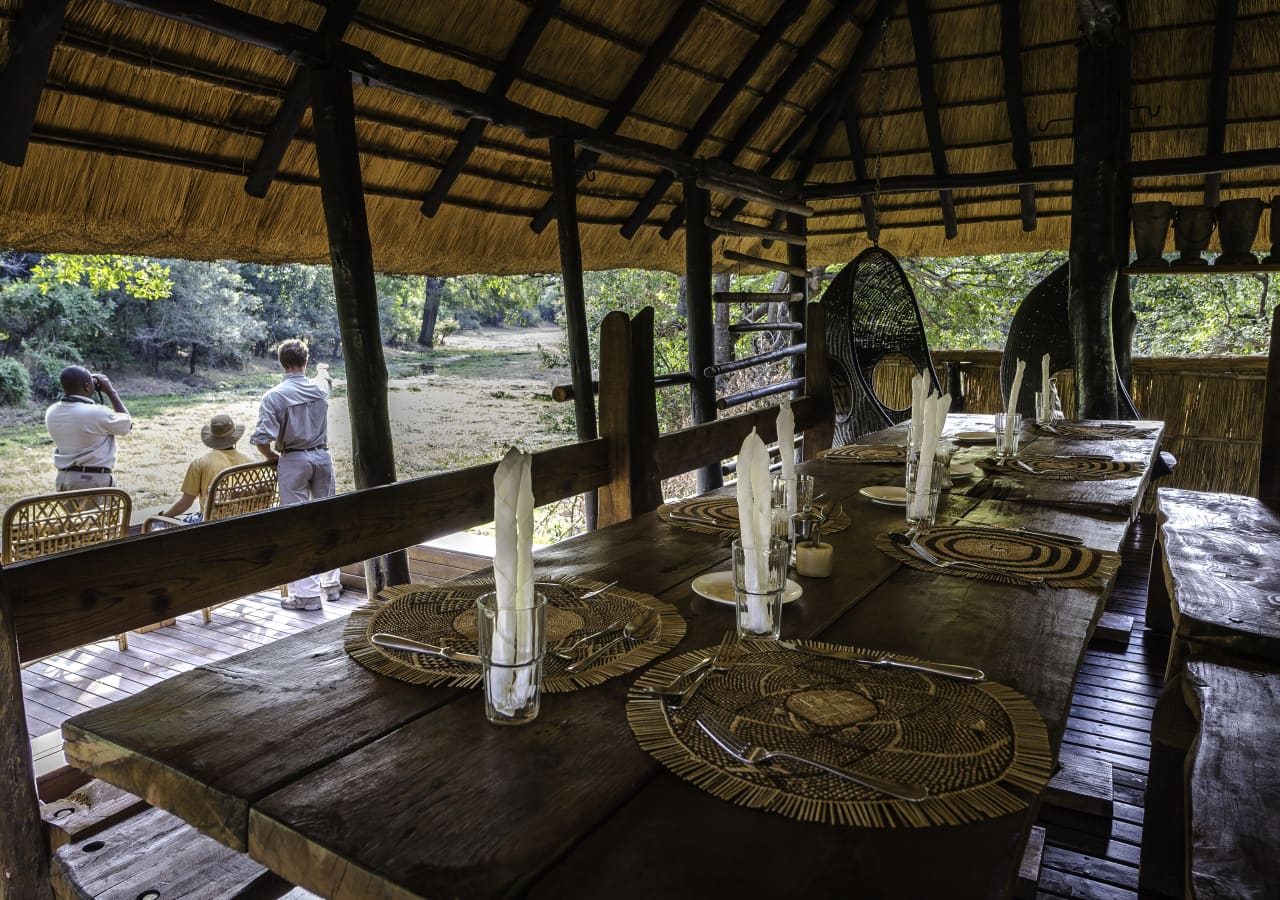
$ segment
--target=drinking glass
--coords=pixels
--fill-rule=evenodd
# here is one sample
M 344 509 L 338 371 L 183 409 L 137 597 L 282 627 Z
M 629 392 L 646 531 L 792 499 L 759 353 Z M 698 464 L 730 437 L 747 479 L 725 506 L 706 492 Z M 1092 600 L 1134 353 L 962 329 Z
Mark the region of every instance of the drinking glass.
M 788 540 L 792 539 L 791 518 L 795 512 L 809 509 L 812 505 L 813 491 L 813 476 L 797 473 L 790 480 L 780 475 L 774 477 L 772 485 L 771 507 L 772 515 L 772 532 L 774 537 Z
M 788 541 L 772 537 L 767 546 L 746 550 L 739 539 L 733 541 L 733 579 L 737 609 L 736 631 L 739 638 L 756 638 L 779 639 L 782 603 L 791 548 Z
M 934 460 L 942 465 L 942 480 L 938 483 L 941 490 L 950 490 L 953 486 L 950 471 L 950 466 L 954 455 L 957 449 L 957 445 L 949 440 L 940 440 L 936 446 Z
M 925 484 L 920 483 L 921 467 L 919 460 L 909 460 L 906 467 L 906 521 L 909 533 L 917 533 L 926 531 L 935 526 L 942 482 L 946 469 L 943 463 L 936 460 L 932 462 Z
M 484 685 L 486 717 L 491 723 L 506 725 L 525 724 L 534 720 L 539 713 L 545 638 L 546 599 L 541 593 L 536 593 L 533 604 L 511 608 L 498 608 L 496 591 L 478 597 L 476 603 L 476 619 Z
M 1052 414 L 1051 409 L 1046 409 L 1046 401 L 1048 397 L 1048 391 L 1037 391 L 1034 396 L 1035 400 L 1035 424 L 1040 425 L 1051 424 L 1052 420 Z
M 1006 428 L 1007 414 L 997 413 L 994 417 L 994 428 L 997 437 L 996 442 L 997 456 L 1002 461 L 1009 460 L 1017 457 L 1020 437 L 1021 422 L 1022 418 L 1020 414 L 1012 414 L 1012 426 L 1006 434 Z

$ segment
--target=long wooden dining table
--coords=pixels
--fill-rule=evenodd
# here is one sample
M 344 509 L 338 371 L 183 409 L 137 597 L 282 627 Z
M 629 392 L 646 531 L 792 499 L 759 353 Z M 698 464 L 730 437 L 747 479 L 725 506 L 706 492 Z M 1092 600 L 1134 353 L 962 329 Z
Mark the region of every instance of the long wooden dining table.
M 339 621 L 167 680 L 127 699 L 76 717 L 64 724 L 67 758 L 93 775 L 135 793 L 294 882 L 326 897 L 657 897 L 724 896 L 1000 897 L 1009 894 L 1039 802 L 1030 796 L 1021 811 L 962 826 L 865 828 L 804 822 L 719 799 L 670 772 L 637 745 L 624 714 L 628 689 L 640 673 L 616 677 L 599 686 L 544 697 L 539 719 L 524 728 L 501 728 L 487 723 L 480 690 L 416 686 L 373 673 L 347 655 Z M 904 566 L 873 546 L 876 535 L 902 526 L 903 510 L 873 504 L 857 493 L 865 485 L 902 483 L 902 466 L 819 460 L 800 466 L 852 519 L 851 527 L 823 538 L 835 546 L 831 578 L 796 578 L 805 594 L 783 610 L 783 637 L 814 638 L 975 667 L 1029 698 L 1044 719 L 1055 755 L 1063 733 L 1076 673 L 1110 588 L 1070 589 L 994 583 Z M 728 567 L 728 541 L 665 524 L 653 512 L 549 546 L 535 555 L 538 577 L 588 576 L 652 595 L 677 607 L 689 626 L 678 652 L 717 644 L 733 626 L 733 612 L 693 594 L 693 577 Z M 1104 454 L 1147 465 L 1142 476 L 1103 482 L 1055 482 L 1048 490 L 1034 478 L 994 495 L 959 483 L 942 501 L 941 517 L 971 524 L 1021 526 L 1077 535 L 1093 548 L 1118 551 L 1137 511 L 1159 448 L 1161 422 L 1140 422 L 1142 437 L 1097 441 L 1025 433 L 1025 448 L 1050 454 Z M 947 433 L 988 427 L 989 417 L 952 416 Z M 869 439 L 901 442 L 903 429 L 896 427 Z

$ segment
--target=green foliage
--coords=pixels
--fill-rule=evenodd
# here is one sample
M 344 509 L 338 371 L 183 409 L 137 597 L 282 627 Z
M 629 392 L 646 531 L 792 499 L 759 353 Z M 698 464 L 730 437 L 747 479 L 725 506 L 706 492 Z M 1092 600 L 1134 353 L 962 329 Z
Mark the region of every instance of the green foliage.
M 407 344 L 415 344 L 420 330 L 424 295 L 424 278 L 420 276 L 405 276 L 379 275 L 376 280 L 382 337 L 384 344 L 395 347 Z
M 166 264 L 171 277 L 171 292 L 167 301 L 155 303 L 147 324 L 137 329 L 134 336 L 155 365 L 164 352 L 186 353 L 190 372 L 194 374 L 198 360 L 202 357 L 215 364 L 240 364 L 246 348 L 261 338 L 265 330 L 251 312 L 257 300 L 246 292 L 247 284 L 235 270 L 221 264 L 171 260 Z
M 441 314 L 451 316 L 465 329 L 476 325 L 495 326 L 517 324 L 521 310 L 537 309 L 543 319 L 554 323 L 556 312 L 563 306 L 560 277 L 551 275 L 502 276 L 477 275 L 466 275 L 447 279 L 440 307 Z
M 0 358 L 0 404 L 10 406 L 16 406 L 24 404 L 31 399 L 31 380 L 24 366 L 15 359 L 7 358 Z
M 1132 302 L 1138 323 L 1134 346 L 1134 355 L 1159 356 L 1224 356 L 1267 352 L 1271 311 L 1276 301 L 1270 293 L 1270 273 L 1251 274 L 1182 276 L 1147 276 L 1132 278 Z
M 160 261 L 115 255 L 93 255 L 49 254 L 32 270 L 33 280 L 45 291 L 56 285 L 82 285 L 97 294 L 120 290 L 138 299 L 156 300 L 168 297 L 171 286 L 168 268 Z
M 83 361 L 76 347 L 65 343 L 56 342 L 43 345 L 27 346 L 24 350 L 22 357 L 30 377 L 32 391 L 37 398 L 52 401 L 62 394 L 60 378 L 61 371 L 71 364 L 79 364 Z
M 4 352 L 11 355 L 24 346 L 37 348 L 58 343 L 84 348 L 96 346 L 110 332 L 112 311 L 111 306 L 88 287 L 67 283 L 40 284 L 34 281 L 0 282 L 0 331 L 5 332 Z

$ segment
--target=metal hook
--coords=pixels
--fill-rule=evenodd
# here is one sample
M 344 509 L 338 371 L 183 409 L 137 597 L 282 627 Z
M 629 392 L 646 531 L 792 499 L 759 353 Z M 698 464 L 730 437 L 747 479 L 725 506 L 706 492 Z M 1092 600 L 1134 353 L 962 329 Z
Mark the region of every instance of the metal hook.
M 1130 107 L 1130 110 L 1135 112 L 1140 111 L 1144 111 L 1151 118 L 1158 118 L 1161 114 L 1162 107 L 1159 103 L 1153 107 L 1149 105 L 1135 104 Z
M 1051 119 L 1037 123 L 1037 130 L 1042 133 L 1046 131 L 1055 124 L 1062 122 L 1069 122 L 1073 121 L 1073 116 L 1065 116 Z

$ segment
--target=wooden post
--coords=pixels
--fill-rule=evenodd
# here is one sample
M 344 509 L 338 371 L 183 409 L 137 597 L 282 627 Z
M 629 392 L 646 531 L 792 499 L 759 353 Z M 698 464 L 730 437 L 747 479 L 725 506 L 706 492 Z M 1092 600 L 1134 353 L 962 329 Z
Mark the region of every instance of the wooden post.
M 630 338 L 631 344 L 630 360 L 631 364 L 629 411 L 630 468 L 631 486 L 630 492 L 632 516 L 651 511 L 659 507 L 663 501 L 657 446 L 659 433 L 656 403 L 656 385 L 654 371 L 654 309 L 647 306 L 632 318 Z
M 1079 43 L 1074 121 L 1075 150 L 1070 247 L 1070 278 L 1069 315 L 1076 362 L 1075 388 L 1078 414 L 1083 418 L 1114 419 L 1118 414 L 1117 374 L 1112 319 L 1112 306 L 1117 274 L 1114 203 L 1118 165 L 1115 137 L 1128 113 L 1128 85 L 1127 56 L 1120 45 L 1119 26 L 1121 15 L 1119 0 L 1080 0 L 1087 39 Z
M 0 130 L 0 162 L 13 166 L 23 165 L 33 129 L 40 97 L 47 79 L 50 62 L 65 15 L 66 0 L 26 0 L 16 18 L 11 23 L 8 36 L 10 55 L 7 65 L 0 75 L 0 109 L 4 109 L 5 121 L 4 128 Z
M 1280 506 L 1280 306 L 1277 306 L 1273 314 L 1270 342 L 1260 454 L 1259 499 L 1270 505 Z
M 684 197 L 686 278 L 687 282 L 688 331 L 687 335 L 690 371 L 693 377 L 691 392 L 693 421 L 696 425 L 712 421 L 716 418 L 715 378 L 705 375 L 706 368 L 714 364 L 713 305 L 711 291 L 712 286 L 711 233 L 706 224 L 710 206 L 708 192 L 696 186 L 695 178 L 685 178 L 683 186 Z M 698 469 L 697 484 L 700 493 L 723 486 L 723 476 L 718 463 Z
M 598 433 L 593 394 L 588 328 L 586 319 L 582 256 L 576 206 L 575 146 L 571 138 L 551 138 L 550 152 L 566 315 L 567 334 L 574 399 L 577 435 L 579 442 L 594 439 Z M 597 524 L 597 502 L 595 492 L 590 492 L 585 499 L 587 530 L 593 530 Z
M 609 441 L 609 483 L 599 489 L 598 524 L 602 528 L 631 518 L 631 464 L 630 407 L 632 371 L 631 351 L 632 345 L 631 324 L 626 314 L 618 309 L 607 314 L 601 324 L 599 396 L 601 436 Z
M 795 299 L 789 303 L 789 312 L 790 320 L 803 326 L 805 321 L 808 292 L 807 261 L 807 245 L 799 245 L 787 244 L 787 258 L 788 264 L 806 269 L 806 276 L 789 275 L 789 289 Z M 788 214 L 786 220 L 787 230 L 797 235 L 804 236 L 806 232 L 806 218 L 795 214 Z M 791 378 L 802 378 L 805 374 L 805 356 L 798 355 L 791 358 Z M 805 343 L 806 333 L 803 329 L 791 333 L 791 344 Z M 797 398 L 802 395 L 803 391 L 796 391 L 793 396 Z M 780 448 L 784 453 L 786 448 Z
M 806 330 L 808 336 L 806 351 L 805 395 L 812 398 L 818 405 L 818 413 L 815 426 L 805 430 L 802 449 L 804 460 L 816 459 L 818 452 L 831 448 L 834 432 L 834 409 L 827 363 L 825 311 L 820 303 L 811 303 L 807 305 Z
M 387 400 L 387 373 L 383 353 L 372 252 L 365 209 L 354 116 L 350 73 L 342 66 L 315 66 L 310 69 L 314 131 L 322 200 L 327 227 L 337 310 L 346 366 L 348 404 L 352 435 L 354 477 L 358 490 L 396 482 L 396 474 Z M 400 551 L 366 562 L 366 588 L 371 598 L 381 584 L 409 584 L 407 553 Z
M 19 652 L 17 646 L 11 602 L 8 597 L 0 597 L 0 800 L 4 811 L 0 818 L 0 898 L 43 900 L 52 896 L 49 880 L 49 862 L 43 834 L 31 754 L 30 739 L 25 718 Z

